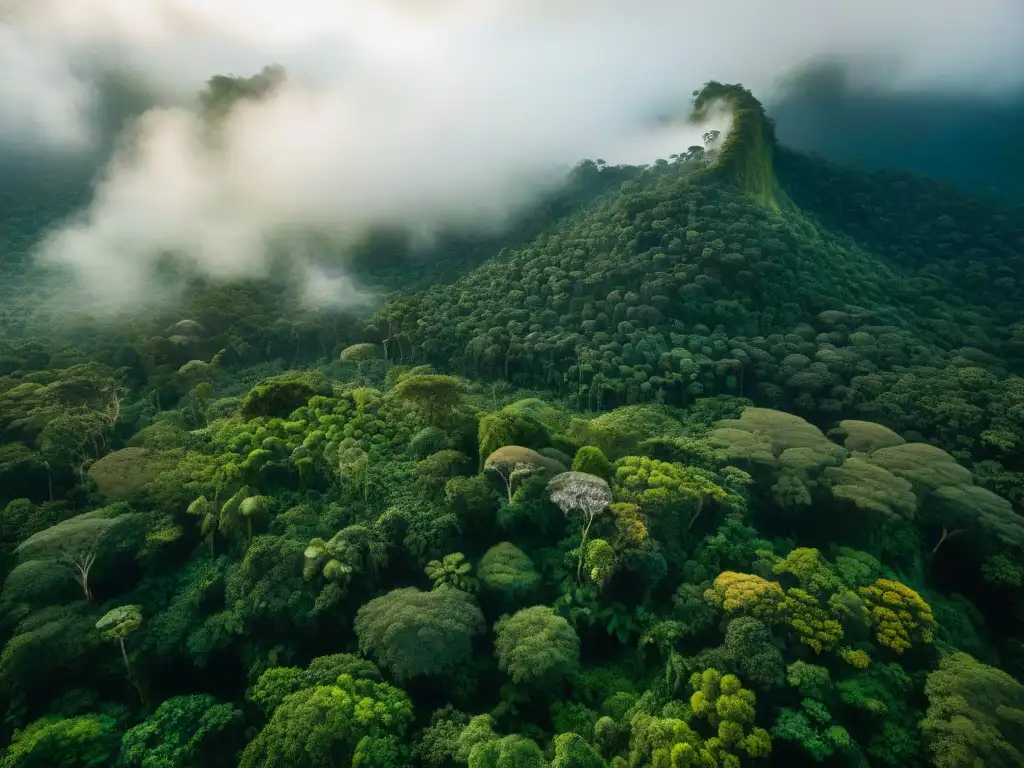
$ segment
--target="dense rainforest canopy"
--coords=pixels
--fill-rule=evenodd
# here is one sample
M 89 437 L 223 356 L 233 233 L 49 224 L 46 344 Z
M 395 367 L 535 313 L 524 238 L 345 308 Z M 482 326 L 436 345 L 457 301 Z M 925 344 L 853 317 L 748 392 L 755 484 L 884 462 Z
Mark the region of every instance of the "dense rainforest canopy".
M 384 299 L 364 315 L 304 309 L 286 279 L 220 283 L 195 278 L 182 301 L 105 322 L 51 309 L 28 251 L 50 224 L 82 204 L 81 194 L 41 180 L 39 199 L 2 201 L 0 324 L 0 768 L 51 766 L 536 768 L 803 766 L 1022 766 L 1024 750 L 1024 213 L 905 172 L 861 173 L 780 146 L 759 102 L 740 86 L 709 83 L 693 100 L 696 117 L 723 99 L 735 113 L 731 132 L 644 167 L 585 162 L 502 233 L 443 232 L 424 255 L 402 231 L 371 232 L 348 256 L 357 277 Z M 263 98 L 284 76 L 271 67 L 253 79 L 214 77 L 201 102 L 213 128 L 238 100 Z

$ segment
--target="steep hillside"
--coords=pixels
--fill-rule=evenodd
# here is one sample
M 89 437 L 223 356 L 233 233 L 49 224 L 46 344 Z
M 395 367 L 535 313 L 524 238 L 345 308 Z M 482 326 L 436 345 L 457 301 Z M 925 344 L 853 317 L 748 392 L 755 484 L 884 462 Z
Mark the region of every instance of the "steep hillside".
M 980 438 L 996 416 L 981 398 L 1006 400 L 1004 374 L 1019 371 L 1024 355 L 1024 329 L 1019 322 L 1022 219 L 923 180 L 857 175 L 775 146 L 771 124 L 752 95 L 740 87 L 711 83 L 695 100 L 698 117 L 716 100 L 726 99 L 735 109 L 734 129 L 712 163 L 691 153 L 654 164 L 612 196 L 563 221 L 522 248 L 506 250 L 459 281 L 400 298 L 383 307 L 369 333 L 372 341 L 396 336 L 406 356 L 460 373 L 552 389 L 577 397 L 581 408 L 598 408 L 645 401 L 685 404 L 702 395 L 731 394 L 824 420 L 861 412 L 936 439 L 945 419 L 937 414 L 908 418 L 887 393 L 900 388 L 910 373 L 931 380 L 950 367 L 976 383 L 943 390 L 958 403 L 943 408 L 966 413 L 953 444 L 965 456 L 1005 459 L 1019 443 L 1019 426 L 1010 447 Z M 961 402 L 973 385 L 972 402 Z
M 960 266 L 973 257 L 974 242 L 990 244 L 985 268 L 1001 277 L 1018 259 L 1011 244 L 1014 222 L 990 212 L 992 222 L 1006 222 L 1001 231 L 983 225 L 958 236 L 967 253 L 948 253 L 953 267 L 925 265 L 879 242 L 880 231 L 825 226 L 842 207 L 835 191 L 827 204 L 800 210 L 787 202 L 789 188 L 803 201 L 814 179 L 785 154 L 787 175 L 776 181 L 770 127 L 750 94 L 744 91 L 734 130 L 711 167 L 701 166 L 687 156 L 649 168 L 638 179 L 623 184 L 618 195 L 564 221 L 523 248 L 505 251 L 452 286 L 438 286 L 385 307 L 377 324 L 406 335 L 425 360 L 438 364 L 451 360 L 459 370 L 555 386 L 585 387 L 589 397 L 608 403 L 660 398 L 679 403 L 689 394 L 723 392 L 788 397 L 798 406 L 800 394 L 811 394 L 826 411 L 847 399 L 851 375 L 904 364 L 945 361 L 966 346 L 968 356 L 1014 352 L 1005 308 L 978 303 L 970 281 L 961 280 Z M 784 368 L 818 373 L 779 381 L 776 373 L 785 358 L 795 355 Z M 682 382 L 677 378 L 683 358 L 699 369 Z M 1010 300 L 1018 288 L 1003 279 Z
M 393 768 L 639 768 L 643 766 L 908 768 L 1022 764 L 1024 709 L 1024 385 L 1019 283 L 1021 221 L 918 179 L 853 174 L 780 148 L 758 102 L 741 87 L 711 83 L 694 101 L 698 118 L 724 101 L 735 111 L 730 135 L 643 168 L 581 163 L 562 186 L 502 234 L 447 233 L 417 257 L 403 232 L 373 232 L 352 257 L 359 279 L 390 297 L 371 317 L 304 308 L 284 273 L 273 280 L 190 281 L 182 298 L 89 325 L 19 285 L 0 305 L 0 768 L 101 765 L 149 768 Z M 22 254 L 45 217 L 35 204 L 18 212 L 5 240 Z M 230 102 L 267 82 L 216 77 L 210 86 Z

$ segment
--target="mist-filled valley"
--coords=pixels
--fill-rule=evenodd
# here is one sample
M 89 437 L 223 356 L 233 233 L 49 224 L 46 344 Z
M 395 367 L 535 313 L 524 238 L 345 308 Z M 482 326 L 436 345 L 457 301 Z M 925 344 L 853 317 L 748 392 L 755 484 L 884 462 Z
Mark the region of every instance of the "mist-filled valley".
M 884 4 L 693 4 L 464 1 L 311 4 L 258 0 L 241 14 L 229 3 L 37 0 L 0 9 L 0 768 L 356 768 L 1013 767 L 1024 765 L 1024 62 L 1024 8 L 999 0 L 938 12 L 916 0 Z

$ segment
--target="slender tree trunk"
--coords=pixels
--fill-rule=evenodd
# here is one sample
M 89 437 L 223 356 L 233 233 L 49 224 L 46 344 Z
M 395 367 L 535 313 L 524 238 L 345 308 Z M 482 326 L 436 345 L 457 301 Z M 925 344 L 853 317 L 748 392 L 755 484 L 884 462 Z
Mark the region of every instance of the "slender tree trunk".
M 700 497 L 697 508 L 693 515 L 692 515 L 686 528 L 684 534 L 689 534 L 694 525 L 701 514 L 703 510 L 704 501 L 704 497 Z
M 584 525 L 581 538 L 579 558 L 578 557 L 577 579 L 578 583 L 582 585 L 582 577 L 581 575 L 586 543 L 590 527 L 593 521 L 593 516 L 588 516 Z
M 965 532 L 965 529 L 956 529 L 952 531 L 948 531 L 944 525 L 942 532 L 942 535 L 937 543 L 931 552 L 931 556 L 934 557 L 941 545 L 948 539 L 958 534 Z
M 95 555 L 91 554 L 80 561 L 75 561 L 74 564 L 79 573 L 79 577 L 85 599 L 88 603 L 95 603 L 94 597 L 88 582 L 88 576 L 95 559 Z
M 145 706 L 146 702 L 145 696 L 141 687 L 135 677 L 129 661 L 124 642 L 124 638 L 122 636 L 119 640 L 120 648 L 128 679 L 139 695 L 141 703 Z
M 511 474 L 507 479 L 504 474 L 499 471 L 498 473 L 502 478 L 506 486 L 507 491 L 508 501 L 511 505 L 512 501 L 512 496 L 513 496 L 511 484 Z

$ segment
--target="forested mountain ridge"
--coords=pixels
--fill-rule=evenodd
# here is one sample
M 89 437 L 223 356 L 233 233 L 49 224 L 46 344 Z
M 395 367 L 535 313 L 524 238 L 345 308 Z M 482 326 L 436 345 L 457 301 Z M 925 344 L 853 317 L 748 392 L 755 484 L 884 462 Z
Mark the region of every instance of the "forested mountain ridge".
M 475 376 L 492 376 L 571 393 L 592 407 L 648 401 L 685 405 L 692 397 L 720 393 L 745 396 L 807 416 L 867 415 L 935 438 L 939 429 L 957 430 L 956 438 L 942 437 L 965 458 L 995 458 L 1010 428 L 992 400 L 1002 400 L 1024 361 L 1020 242 L 1024 219 L 1020 212 L 996 209 L 910 175 L 882 174 L 864 177 L 774 146 L 770 124 L 749 92 L 741 91 L 737 127 L 710 168 L 701 147 L 645 170 L 616 196 L 542 234 L 527 247 L 505 252 L 455 284 L 400 298 L 380 311 L 375 339 L 406 336 L 421 360 Z M 923 386 L 942 378 L 944 416 L 917 413 L 912 425 L 895 401 L 904 388 Z M 957 378 L 972 377 L 973 384 L 957 385 Z M 902 228 L 918 209 L 921 218 Z
M 580 768 L 662 766 L 1017 766 L 1024 760 L 1024 518 L 1021 258 L 1024 218 L 909 175 L 861 175 L 779 147 L 760 103 L 742 87 L 710 83 L 694 99 L 696 117 L 723 99 L 735 110 L 730 133 L 646 168 L 581 163 L 564 186 L 521 217 L 515 231 L 488 235 L 448 232 L 410 269 L 402 231 L 374 232 L 352 262 L 364 283 L 392 291 L 371 318 L 302 309 L 286 280 L 222 284 L 196 279 L 180 303 L 94 325 L 52 312 L 17 318 L 8 306 L 0 342 L 0 681 L 2 768 L 37 766 L 372 766 Z M 251 79 L 214 78 L 203 102 L 215 121 L 238 98 L 262 98 L 269 71 Z

